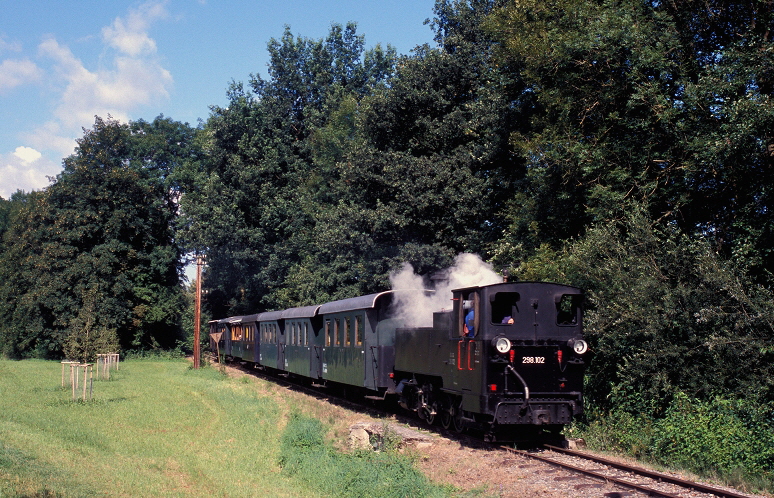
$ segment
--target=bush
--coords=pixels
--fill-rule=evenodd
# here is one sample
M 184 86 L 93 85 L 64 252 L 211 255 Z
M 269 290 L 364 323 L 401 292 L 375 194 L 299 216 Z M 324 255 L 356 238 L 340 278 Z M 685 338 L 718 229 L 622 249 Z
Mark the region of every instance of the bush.
M 623 453 L 641 459 L 658 463 L 673 468 L 685 469 L 704 476 L 717 476 L 735 485 L 758 487 L 771 490 L 774 485 L 774 404 L 764 405 L 755 400 L 730 400 L 717 398 L 709 402 L 692 399 L 682 393 L 677 393 L 662 418 L 652 419 L 643 415 L 635 415 L 622 409 L 604 414 L 591 414 L 589 425 L 579 431 L 590 447 L 599 450 Z
M 649 448 L 652 437 L 652 423 L 648 418 L 641 416 L 636 416 L 624 411 L 617 411 L 602 417 L 595 417 L 581 433 L 589 446 L 596 449 L 616 453 L 623 453 L 638 458 L 647 458 L 649 454 Z
M 726 477 L 737 475 L 758 476 L 771 480 L 774 476 L 774 434 L 771 422 L 774 411 L 763 409 L 750 401 L 717 399 L 711 402 L 698 402 L 681 393 L 676 396 L 665 417 L 655 423 L 651 448 L 653 458 L 664 464 L 688 469 L 703 475 L 717 474 Z

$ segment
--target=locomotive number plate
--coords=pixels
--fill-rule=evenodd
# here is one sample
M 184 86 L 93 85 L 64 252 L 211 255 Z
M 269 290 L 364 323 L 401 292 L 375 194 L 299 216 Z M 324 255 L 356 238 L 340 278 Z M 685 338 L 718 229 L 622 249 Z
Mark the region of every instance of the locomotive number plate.
M 545 362 L 545 357 L 538 357 L 524 356 L 526 357 L 522 357 L 522 364 L 544 364 Z

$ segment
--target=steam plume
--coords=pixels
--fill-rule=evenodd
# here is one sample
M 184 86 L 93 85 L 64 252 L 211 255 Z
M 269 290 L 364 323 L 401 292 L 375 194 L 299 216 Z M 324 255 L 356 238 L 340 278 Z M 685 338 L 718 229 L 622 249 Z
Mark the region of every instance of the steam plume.
M 452 309 L 452 290 L 467 287 L 488 285 L 501 282 L 503 278 L 494 272 L 491 265 L 482 261 L 478 255 L 467 253 L 461 253 L 455 259 L 455 264 L 442 272 L 444 277 L 435 287 L 435 293 L 429 296 L 419 296 L 414 293 L 407 295 L 398 293 L 396 303 L 397 317 L 408 326 L 415 327 L 432 326 L 432 312 Z M 415 290 L 429 288 L 430 284 L 427 279 L 415 274 L 412 266 L 405 262 L 403 267 L 389 276 L 393 290 Z

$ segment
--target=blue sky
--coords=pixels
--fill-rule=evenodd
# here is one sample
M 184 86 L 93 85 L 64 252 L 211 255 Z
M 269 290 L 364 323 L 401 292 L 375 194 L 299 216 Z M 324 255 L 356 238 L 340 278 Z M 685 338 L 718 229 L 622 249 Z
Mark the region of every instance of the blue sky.
M 326 36 L 332 23 L 356 22 L 368 48 L 378 44 L 394 46 L 400 54 L 408 54 L 416 45 L 433 42 L 431 29 L 422 22 L 432 16 L 433 0 L 293 0 L 281 2 L 232 0 L 151 0 L 143 2 L 99 0 L 21 2 L 0 0 L 0 196 L 6 199 L 19 188 L 26 191 L 44 188 L 49 183 L 46 177 L 60 173 L 62 159 L 73 152 L 76 139 L 93 124 L 95 115 L 123 120 L 152 119 L 160 114 L 195 125 L 198 119 L 207 120 L 210 105 L 225 105 L 227 85 L 233 80 L 246 82 L 251 73 L 267 78 L 267 41 L 281 36 L 287 24 L 295 35 L 318 39 Z

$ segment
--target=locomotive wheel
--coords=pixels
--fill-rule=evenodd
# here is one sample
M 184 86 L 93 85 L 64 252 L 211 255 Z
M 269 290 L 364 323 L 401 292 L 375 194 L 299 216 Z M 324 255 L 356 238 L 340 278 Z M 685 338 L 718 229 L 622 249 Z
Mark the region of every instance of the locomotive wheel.
M 460 400 L 459 404 L 455 407 L 454 412 L 452 419 L 453 425 L 454 430 L 458 433 L 464 432 L 465 428 L 465 423 L 462 419 L 463 414 L 462 405 L 462 400 Z
M 444 429 L 448 429 L 451 425 L 452 421 L 452 415 L 449 410 L 450 409 L 443 408 L 440 414 L 440 421 L 441 425 Z
M 440 412 L 440 420 L 441 426 L 445 429 L 449 429 L 452 423 L 452 411 L 453 413 L 452 404 L 452 400 L 446 395 L 442 395 L 441 401 Z
M 429 410 L 422 410 L 425 411 L 425 415 L 424 419 L 429 425 L 433 425 L 435 421 L 437 413 L 437 404 L 433 403 Z

